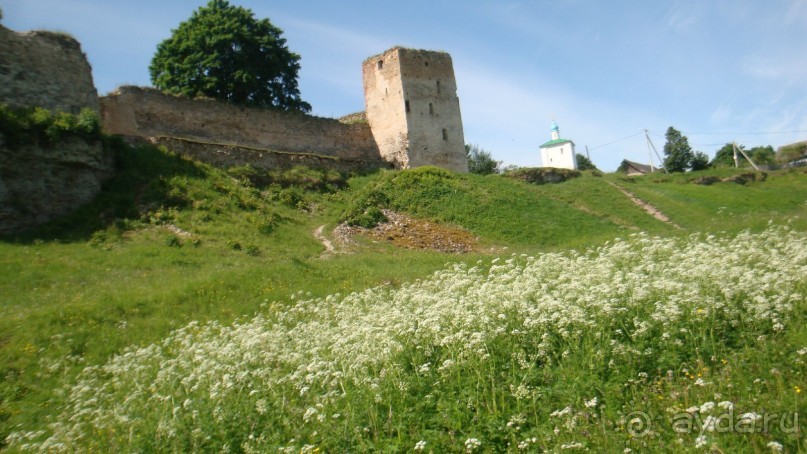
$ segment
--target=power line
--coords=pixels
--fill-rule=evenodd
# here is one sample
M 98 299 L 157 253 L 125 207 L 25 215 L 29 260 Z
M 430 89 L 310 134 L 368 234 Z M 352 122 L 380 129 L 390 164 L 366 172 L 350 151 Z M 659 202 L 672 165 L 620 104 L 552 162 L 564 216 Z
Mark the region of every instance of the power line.
M 608 143 L 592 147 L 588 150 L 593 150 L 599 148 L 600 148 L 614 144 L 628 139 L 634 137 L 643 133 L 643 130 L 640 130 L 640 131 L 631 135 L 613 141 Z
M 747 135 L 763 135 L 786 134 L 807 133 L 807 130 L 795 130 L 791 131 L 765 131 L 743 132 L 682 132 L 681 134 L 686 136 L 693 135 L 724 135 L 728 136 Z M 647 132 L 651 135 L 662 139 L 666 138 L 666 131 L 655 131 L 642 129 L 638 132 L 607 143 L 587 148 L 590 151 L 608 146 L 624 141 Z M 726 145 L 723 143 L 718 143 L 714 144 L 690 144 L 693 146 L 717 146 Z
M 807 133 L 807 130 L 795 130 L 791 131 L 766 131 L 744 132 L 682 132 L 683 135 L 726 135 L 730 136 L 735 135 L 763 135 L 784 134 Z M 651 131 L 651 133 L 659 133 L 663 134 L 665 132 L 659 131 Z

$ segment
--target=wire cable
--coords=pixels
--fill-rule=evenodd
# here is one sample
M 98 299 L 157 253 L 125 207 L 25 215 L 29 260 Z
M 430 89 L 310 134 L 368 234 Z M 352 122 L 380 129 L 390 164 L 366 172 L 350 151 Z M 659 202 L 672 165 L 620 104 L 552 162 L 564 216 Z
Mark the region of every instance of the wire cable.
M 634 137 L 643 133 L 643 130 L 628 136 L 613 141 L 608 143 L 592 147 L 589 148 L 589 151 L 599 148 L 605 147 Z

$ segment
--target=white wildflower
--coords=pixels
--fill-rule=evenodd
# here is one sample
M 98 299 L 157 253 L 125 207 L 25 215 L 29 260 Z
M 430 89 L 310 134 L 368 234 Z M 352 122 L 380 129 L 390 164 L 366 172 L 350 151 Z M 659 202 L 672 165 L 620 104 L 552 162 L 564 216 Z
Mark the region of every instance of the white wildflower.
M 466 452 L 472 452 L 481 446 L 481 441 L 475 438 L 467 438 L 464 444 Z
M 766 446 L 771 449 L 772 452 L 783 452 L 783 446 L 782 444 L 775 441 L 770 441 Z
M 701 405 L 699 409 L 700 413 L 707 413 L 711 411 L 711 410 L 715 408 L 715 403 L 711 401 L 710 401 Z
M 564 408 L 565 409 L 553 411 L 550 415 L 550 417 L 559 417 L 567 415 L 571 413 L 572 409 L 572 408 L 568 406 Z

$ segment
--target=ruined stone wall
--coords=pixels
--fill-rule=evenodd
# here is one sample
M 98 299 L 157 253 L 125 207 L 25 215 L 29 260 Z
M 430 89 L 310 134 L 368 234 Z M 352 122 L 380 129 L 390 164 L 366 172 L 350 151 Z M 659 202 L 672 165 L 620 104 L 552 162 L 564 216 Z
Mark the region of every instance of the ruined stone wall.
M 65 139 L 49 146 L 30 144 L 12 149 L 5 144 L 4 137 L 0 134 L 0 205 L 0 234 L 9 234 L 29 229 L 66 214 L 80 206 L 93 200 L 101 188 L 102 182 L 113 174 L 113 157 L 104 151 L 100 143 L 88 143 L 81 139 Z
M 460 172 L 467 172 L 467 162 L 464 146 L 464 137 L 452 61 L 447 53 L 395 47 L 380 55 L 367 59 L 363 65 L 366 114 L 382 156 L 403 168 L 432 165 Z
M 93 83 L 90 66 L 77 41 L 66 34 L 43 31 L 19 33 L 0 26 L 0 102 L 16 107 L 40 106 L 55 111 L 78 113 L 82 107 L 89 107 L 98 112 L 98 95 Z
M 178 148 L 194 151 L 195 158 L 219 156 L 214 160 L 216 165 L 227 166 L 226 154 L 220 150 L 235 149 L 240 151 L 228 155 L 240 157 L 232 160 L 232 165 L 242 165 L 252 152 L 256 162 L 268 162 L 265 157 L 271 154 L 280 167 L 285 156 L 291 161 L 292 155 L 320 156 L 327 159 L 296 159 L 326 163 L 331 158 L 343 161 L 355 161 L 357 165 L 382 167 L 387 165 L 381 158 L 367 123 L 357 122 L 348 124 L 332 119 L 319 118 L 299 113 L 282 112 L 263 109 L 239 107 L 211 100 L 196 100 L 164 94 L 155 89 L 136 87 L 122 87 L 101 99 L 102 122 L 106 132 L 128 136 L 149 138 L 167 143 L 171 142 Z M 209 146 L 210 150 L 202 152 L 203 146 Z
M 164 146 L 168 149 L 183 156 L 221 168 L 228 168 L 247 165 L 259 170 L 289 169 L 295 166 L 303 166 L 311 168 L 328 169 L 344 172 L 359 172 L 370 171 L 380 168 L 392 168 L 391 164 L 375 159 L 343 159 L 338 157 L 296 152 L 283 152 L 242 146 L 200 142 L 191 140 L 163 137 L 156 137 L 149 140 L 152 144 Z

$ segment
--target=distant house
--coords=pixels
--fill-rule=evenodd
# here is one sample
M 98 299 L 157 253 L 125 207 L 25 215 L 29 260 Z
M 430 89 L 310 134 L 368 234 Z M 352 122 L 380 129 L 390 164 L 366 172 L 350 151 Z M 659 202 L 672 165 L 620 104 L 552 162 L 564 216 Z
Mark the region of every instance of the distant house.
M 625 160 L 621 163 L 619 170 L 624 172 L 629 176 L 642 175 L 655 172 L 658 169 L 651 165 L 647 165 Z

